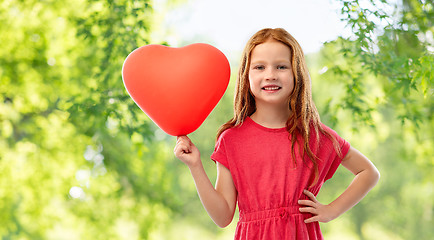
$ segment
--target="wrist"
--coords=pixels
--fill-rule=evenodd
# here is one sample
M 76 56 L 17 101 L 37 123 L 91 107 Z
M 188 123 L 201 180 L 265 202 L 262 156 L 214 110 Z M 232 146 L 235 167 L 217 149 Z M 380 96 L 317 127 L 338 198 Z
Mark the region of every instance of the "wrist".
M 189 162 L 187 165 L 190 170 L 198 169 L 199 168 L 203 168 L 202 162 L 200 156 L 197 156 L 194 160 L 194 161 Z
M 338 218 L 342 213 L 342 212 L 339 207 L 338 205 L 337 205 L 333 202 L 329 204 L 328 205 L 330 213 L 331 220 Z

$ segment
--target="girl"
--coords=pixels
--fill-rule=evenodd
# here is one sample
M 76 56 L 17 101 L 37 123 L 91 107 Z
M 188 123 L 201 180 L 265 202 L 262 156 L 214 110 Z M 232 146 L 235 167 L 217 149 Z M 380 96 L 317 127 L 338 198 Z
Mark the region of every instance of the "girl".
M 370 161 L 332 130 L 320 122 L 319 116 L 311 97 L 311 84 L 302 49 L 294 38 L 283 29 L 263 29 L 252 36 L 244 50 L 237 80 L 234 113 L 234 117 L 219 129 L 215 150 L 211 157 L 217 164 L 217 178 L 215 189 L 206 174 L 202 165 L 199 151 L 187 136 L 179 136 L 173 153 L 188 166 L 195 182 L 198 194 L 202 203 L 212 220 L 220 227 L 225 227 L 231 222 L 238 202 L 240 216 L 234 239 L 323 239 L 318 222 L 327 222 L 336 218 L 359 202 L 379 180 L 379 172 Z M 315 199 L 324 182 L 332 177 L 340 163 L 355 175 L 354 179 L 347 189 L 335 200 L 326 206 Z

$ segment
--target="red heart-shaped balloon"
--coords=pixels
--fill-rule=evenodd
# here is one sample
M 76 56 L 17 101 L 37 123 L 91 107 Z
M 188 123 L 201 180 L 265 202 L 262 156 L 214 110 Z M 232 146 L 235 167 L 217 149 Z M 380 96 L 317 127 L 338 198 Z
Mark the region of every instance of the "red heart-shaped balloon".
M 227 88 L 230 77 L 230 65 L 224 54 L 216 48 L 207 44 L 197 43 L 179 48 L 175 48 L 159 45 L 147 45 L 139 48 L 130 53 L 124 63 L 122 71 L 123 82 L 129 94 L 135 102 L 147 115 L 150 119 L 164 131 L 173 136 L 186 135 L 196 130 L 203 122 L 220 100 Z

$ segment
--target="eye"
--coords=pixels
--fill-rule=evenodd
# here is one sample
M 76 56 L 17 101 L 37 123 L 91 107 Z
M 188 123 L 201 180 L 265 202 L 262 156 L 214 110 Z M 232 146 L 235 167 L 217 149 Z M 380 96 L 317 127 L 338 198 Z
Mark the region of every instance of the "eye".
M 264 70 L 265 68 L 265 66 L 261 65 L 256 65 L 256 67 L 255 65 L 253 69 L 260 70 Z
M 288 69 L 288 66 L 284 65 L 279 65 L 278 64 L 277 69 L 282 70 Z

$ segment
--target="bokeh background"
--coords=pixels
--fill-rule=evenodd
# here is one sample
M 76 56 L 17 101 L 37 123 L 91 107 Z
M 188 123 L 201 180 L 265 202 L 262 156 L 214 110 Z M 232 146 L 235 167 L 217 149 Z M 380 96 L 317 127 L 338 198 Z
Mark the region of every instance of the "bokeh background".
M 305 51 L 313 86 L 313 95 L 322 120 L 372 160 L 381 172 L 380 182 L 361 203 L 337 219 L 321 226 L 326 239 L 394 239 L 434 239 L 433 220 L 434 196 L 434 122 L 433 118 L 434 40 L 433 36 L 434 4 L 427 0 L 373 0 L 283 1 L 119 0 L 1 0 L 0 8 L 0 239 L 232 239 L 238 215 L 227 229 L 217 228 L 207 215 L 198 198 L 188 168 L 172 156 L 176 138 L 163 133 L 134 103 L 123 87 L 121 72 L 123 61 L 129 53 L 138 47 L 152 43 L 178 47 L 197 42 L 212 44 L 222 50 L 231 61 L 232 77 L 226 94 L 202 126 L 190 136 L 201 151 L 202 160 L 211 180 L 215 181 L 215 164 L 208 158 L 213 150 L 217 128 L 232 116 L 233 89 L 240 55 L 244 44 L 253 33 L 264 27 L 284 27 L 298 39 Z M 340 194 L 352 180 L 352 175 L 341 166 L 333 179 L 325 184 L 319 195 L 319 200 L 327 204 Z

